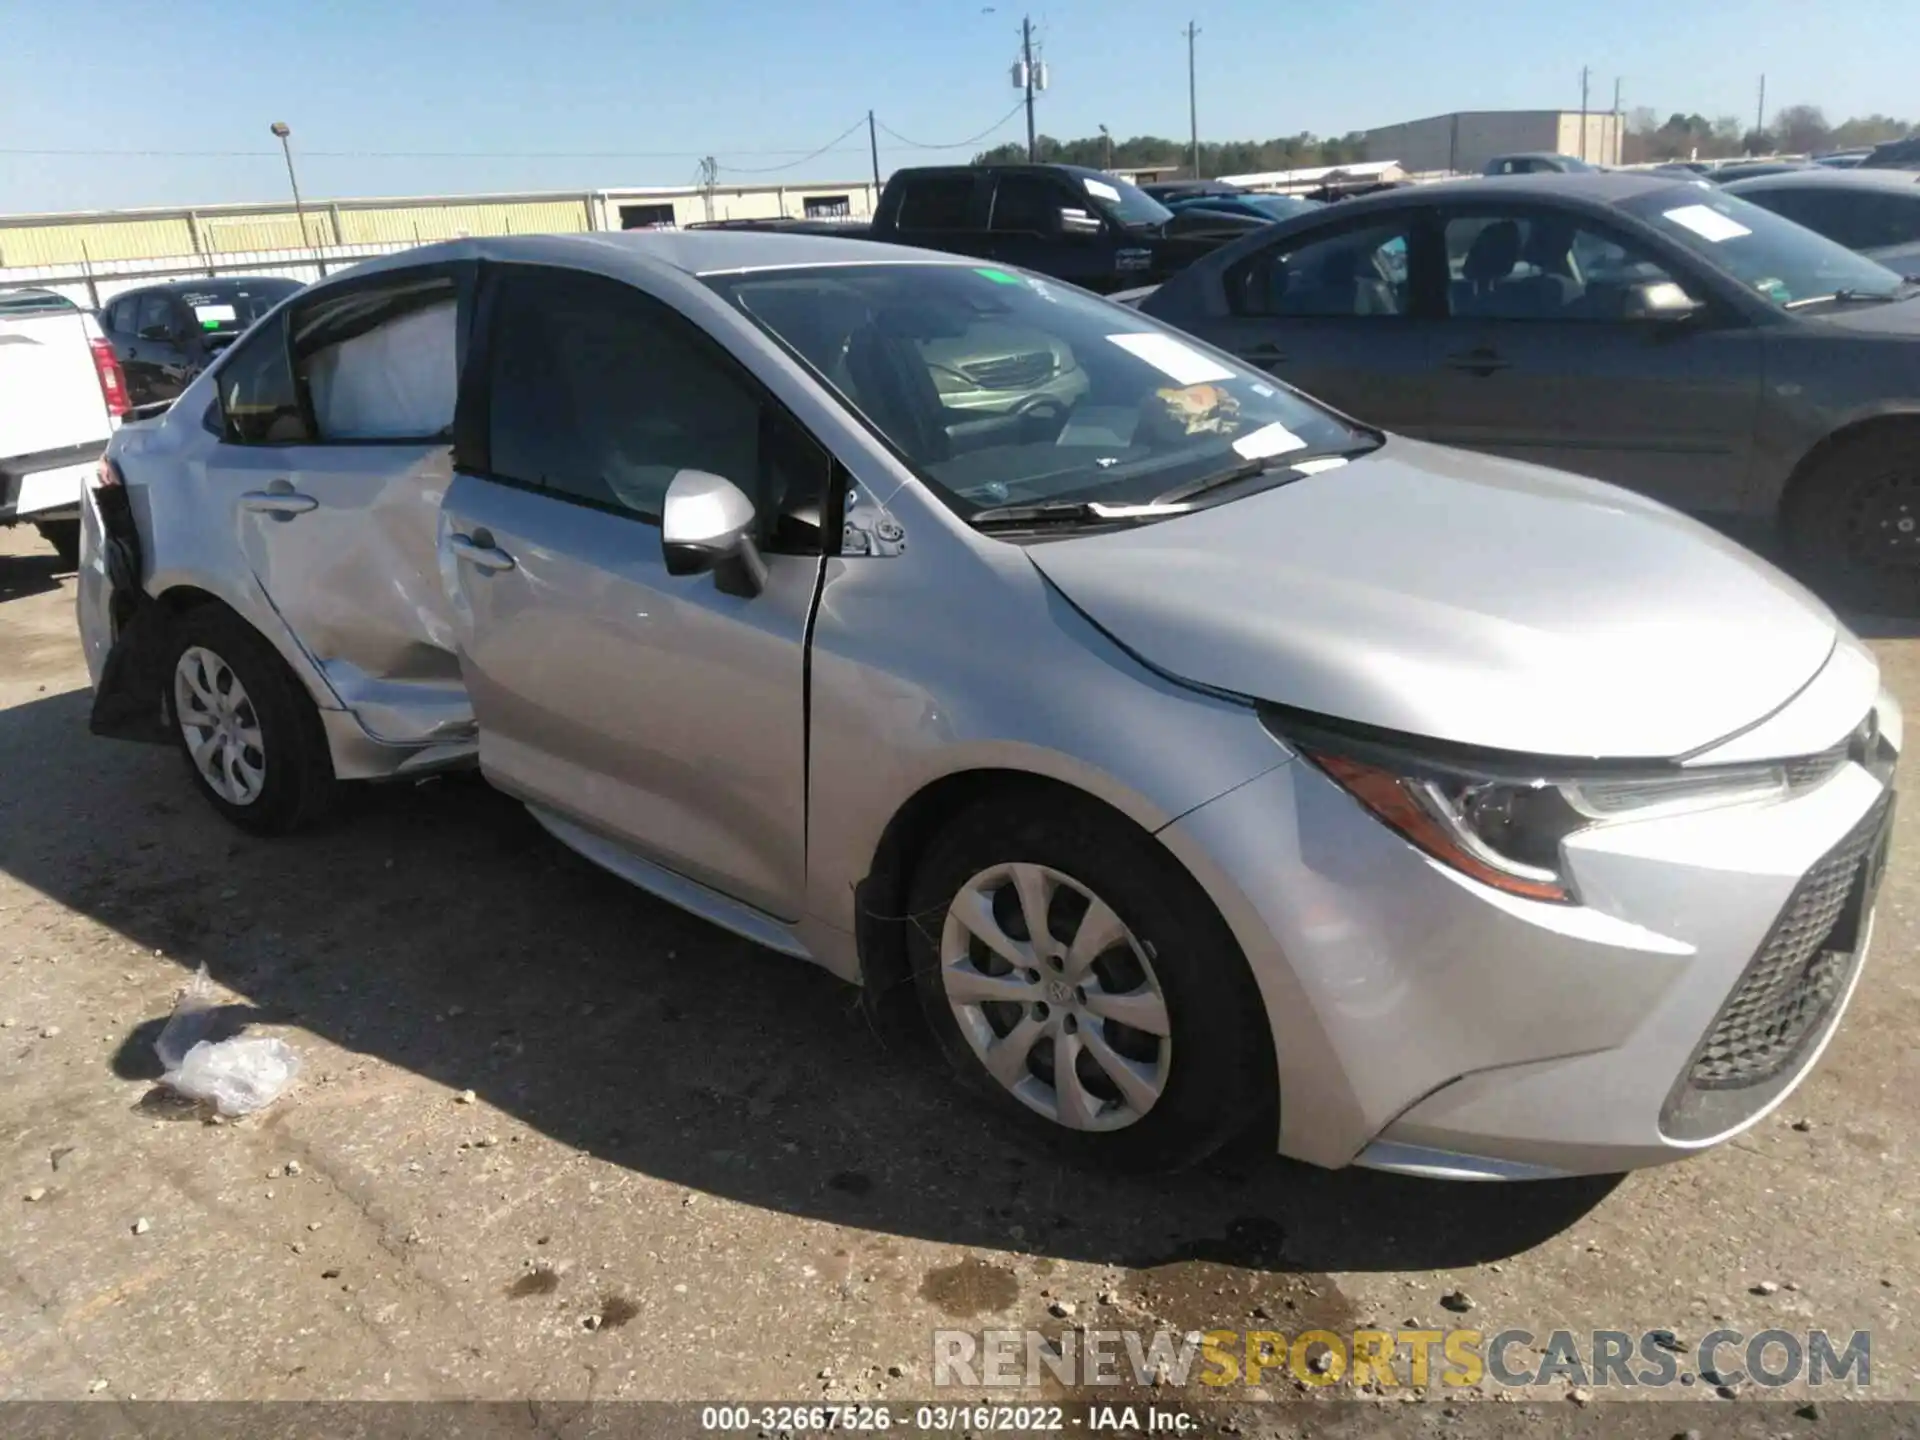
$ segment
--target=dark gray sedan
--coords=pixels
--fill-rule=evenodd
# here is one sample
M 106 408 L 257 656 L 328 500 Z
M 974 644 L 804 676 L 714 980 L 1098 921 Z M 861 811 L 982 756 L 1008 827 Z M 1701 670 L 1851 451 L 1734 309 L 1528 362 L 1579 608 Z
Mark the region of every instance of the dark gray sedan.
M 1920 275 L 1920 172 L 1885 169 L 1836 169 L 1819 167 L 1734 182 L 1726 186 L 1728 192 L 1783 216 L 1908 276 Z
M 1920 302 L 1920 286 L 1783 218 L 1709 185 L 1648 174 L 1602 173 L 1451 181 L 1350 201 L 1333 210 L 1273 226 L 1206 257 L 1135 303 L 1366 421 L 1401 433 L 1587 473 L 1712 517 L 1777 523 L 1801 560 L 1853 602 L 1908 607 L 1920 602 Z

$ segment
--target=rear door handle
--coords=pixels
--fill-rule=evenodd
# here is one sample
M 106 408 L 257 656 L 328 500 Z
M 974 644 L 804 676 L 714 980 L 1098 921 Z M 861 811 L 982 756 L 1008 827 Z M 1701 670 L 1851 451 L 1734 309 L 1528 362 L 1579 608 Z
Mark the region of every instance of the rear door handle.
M 454 554 L 484 572 L 490 573 L 513 570 L 516 563 L 512 556 L 494 545 L 482 543 L 471 536 L 455 533 L 448 536 L 448 545 Z
M 246 510 L 286 517 L 296 516 L 314 510 L 318 503 L 315 498 L 287 489 L 249 492 L 242 495 L 241 502 Z
M 1490 347 L 1481 347 L 1470 351 L 1451 354 L 1446 357 L 1446 364 L 1450 367 L 1480 376 L 1488 376 L 1507 368 L 1511 368 L 1513 362 L 1502 358 Z

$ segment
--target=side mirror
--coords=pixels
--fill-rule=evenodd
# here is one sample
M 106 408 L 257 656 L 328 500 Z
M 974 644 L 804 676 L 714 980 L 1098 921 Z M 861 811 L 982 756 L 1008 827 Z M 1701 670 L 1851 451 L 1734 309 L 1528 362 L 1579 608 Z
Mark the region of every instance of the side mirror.
M 1635 285 L 1629 290 L 1625 305 L 1625 318 L 1669 323 L 1687 320 L 1701 313 L 1705 307 L 1674 282 L 1661 281 Z
M 749 598 L 764 590 L 768 571 L 754 539 L 755 508 L 750 498 L 730 481 L 718 475 L 691 469 L 679 471 L 670 482 L 663 501 L 662 543 L 665 566 L 671 575 L 690 575 L 713 571 L 717 587 L 724 592 Z
M 1093 237 L 1103 232 L 1103 222 L 1098 215 L 1079 207 L 1065 206 L 1058 211 L 1058 230 L 1061 235 L 1075 237 Z

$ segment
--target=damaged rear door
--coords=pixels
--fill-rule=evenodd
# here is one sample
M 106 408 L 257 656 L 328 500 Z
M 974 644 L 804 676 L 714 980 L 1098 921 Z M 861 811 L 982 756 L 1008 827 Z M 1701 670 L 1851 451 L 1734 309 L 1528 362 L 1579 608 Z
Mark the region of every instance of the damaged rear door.
M 386 272 L 320 290 L 261 324 L 230 355 L 218 374 L 220 436 L 207 461 L 208 486 L 227 508 L 252 577 L 343 704 L 377 740 L 398 744 L 458 742 L 472 736 L 472 716 L 456 657 L 436 550 L 439 505 L 450 480 L 449 450 L 459 368 L 469 321 L 472 266 L 458 262 Z

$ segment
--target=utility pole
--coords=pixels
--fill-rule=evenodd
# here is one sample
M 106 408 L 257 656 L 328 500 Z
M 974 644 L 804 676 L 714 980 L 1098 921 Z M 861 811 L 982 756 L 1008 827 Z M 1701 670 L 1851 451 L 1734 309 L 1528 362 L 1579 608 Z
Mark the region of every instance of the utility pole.
M 1755 131 L 1757 137 L 1765 137 L 1765 123 L 1764 119 L 1766 84 L 1766 78 L 1763 72 L 1759 80 L 1759 96 L 1756 111 L 1756 118 Z
M 1612 165 L 1621 165 L 1623 157 L 1621 97 L 1622 79 L 1617 76 L 1615 81 L 1612 111 L 1610 153 L 1606 156 L 1606 163 Z
M 270 131 L 281 143 L 286 164 L 303 248 L 313 243 L 306 227 L 304 209 L 290 152 L 290 127 L 283 122 L 276 121 L 271 124 Z M 324 261 L 316 250 L 315 259 L 323 279 L 326 273 Z
M 1104 161 L 1103 168 L 1110 172 L 1113 165 L 1113 144 L 1110 130 L 1105 124 L 1101 124 L 1097 126 L 1104 143 Z
M 1032 50 L 1032 30 L 1030 17 L 1023 17 L 1022 28 L 1022 67 L 1024 87 L 1027 140 L 1027 157 L 1030 163 L 1037 163 L 1037 153 L 1034 108 L 1035 74 Z
M 1588 103 L 1589 93 L 1589 67 L 1583 66 L 1581 73 L 1581 113 L 1579 158 L 1585 160 L 1587 156 Z
M 868 116 L 870 145 L 874 190 L 874 199 L 873 203 L 876 208 L 881 184 L 880 171 L 878 161 L 876 124 L 873 111 L 869 109 Z
M 703 194 L 705 219 L 711 222 L 714 218 L 714 191 L 717 180 L 717 163 L 714 156 L 705 156 L 700 163 L 701 182 Z
M 1199 31 L 1191 19 L 1185 31 L 1189 58 L 1190 143 L 1192 179 L 1200 179 L 1200 154 L 1197 123 L 1197 99 L 1195 57 L 1195 39 Z

